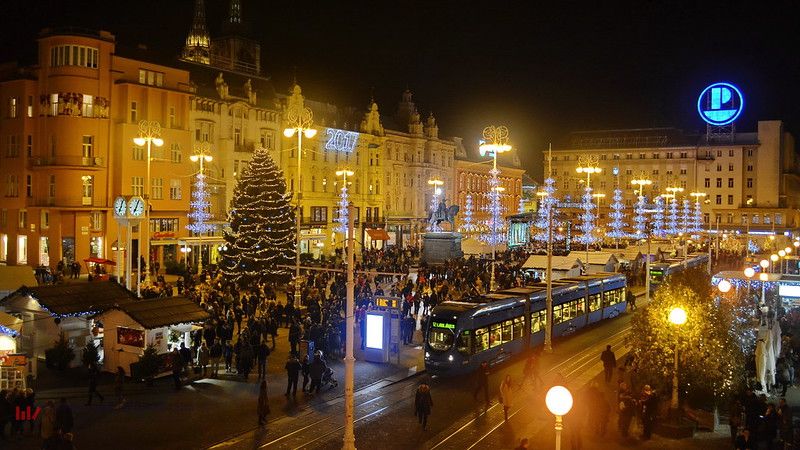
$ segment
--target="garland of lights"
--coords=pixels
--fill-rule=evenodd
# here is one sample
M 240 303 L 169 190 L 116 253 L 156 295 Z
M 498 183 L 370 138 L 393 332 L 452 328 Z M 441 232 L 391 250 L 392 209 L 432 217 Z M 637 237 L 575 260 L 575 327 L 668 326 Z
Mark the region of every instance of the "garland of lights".
M 653 214 L 653 235 L 658 238 L 664 238 L 667 234 L 665 230 L 664 215 L 664 210 L 665 206 L 663 197 L 657 196 L 655 199 L 655 211 Z
M 196 234 L 208 233 L 214 229 L 213 225 L 206 222 L 213 216 L 208 212 L 210 207 L 209 194 L 206 188 L 205 177 L 204 173 L 198 173 L 196 177 L 192 194 L 192 199 L 190 202 L 190 211 L 187 215 L 191 222 L 186 228 Z
M 640 195 L 634 209 L 635 216 L 634 217 L 634 228 L 635 234 L 637 238 L 641 238 L 645 234 L 646 230 L 646 222 L 647 220 L 645 216 L 645 195 Z
M 624 228 L 628 225 L 623 220 L 625 215 L 624 212 L 625 207 L 623 201 L 622 191 L 618 186 L 614 191 L 612 199 L 613 201 L 610 207 L 612 211 L 609 215 L 612 220 L 610 224 L 611 229 L 608 233 L 608 236 L 612 238 L 622 238 L 626 235 Z
M 580 228 L 583 234 L 577 239 L 581 244 L 590 245 L 598 241 L 600 239 L 594 234 L 595 226 L 595 215 L 593 211 L 595 207 L 592 194 L 592 187 L 587 186 L 582 197 L 582 208 L 584 212 L 581 215 L 581 223 Z
M 698 233 L 703 230 L 703 216 L 700 201 L 695 202 L 694 211 L 693 232 Z
M 691 204 L 688 199 L 684 199 L 681 219 L 682 221 L 682 232 L 686 235 L 690 234 L 693 230 L 692 223 L 692 213 Z
M 221 268 L 224 275 L 234 282 L 244 287 L 286 276 L 289 272 L 278 265 L 290 265 L 295 257 L 295 211 L 290 204 L 291 194 L 287 193 L 286 184 L 283 174 L 265 149 L 258 149 L 254 152 L 252 160 L 240 178 L 234 191 L 229 214 L 230 230 L 226 230 L 224 237 L 226 243 L 221 249 L 222 259 Z
M 544 195 L 540 203 L 540 207 L 537 213 L 537 219 L 534 225 L 538 230 L 534 237 L 535 240 L 541 242 L 548 242 L 548 230 L 550 227 L 550 215 L 557 216 L 557 200 L 555 196 L 556 189 L 554 185 L 555 181 L 552 177 L 548 177 L 544 183 L 543 191 Z M 555 238 L 555 229 L 553 232 Z
M 676 198 L 673 196 L 670 201 L 669 213 L 668 217 L 667 228 L 666 230 L 668 234 L 673 235 L 677 235 L 679 231 L 678 218 L 678 206 Z
M 346 235 L 348 230 L 349 222 L 349 196 L 347 187 L 345 183 L 341 189 L 338 204 L 338 216 L 336 220 L 338 224 L 335 231 Z
M 0 334 L 4 334 L 8 335 L 12 337 L 16 337 L 19 333 L 15 330 L 11 328 L 7 327 L 3 325 L 0 325 Z
M 491 177 L 489 181 L 490 192 L 488 193 L 490 201 L 486 209 L 489 214 L 489 218 L 486 223 L 488 227 L 488 233 L 484 233 L 480 239 L 487 244 L 492 246 L 500 244 L 506 240 L 507 236 L 502 232 L 504 228 L 503 217 L 504 208 L 500 201 L 499 180 L 497 176 L 500 171 L 494 168 L 490 170 Z

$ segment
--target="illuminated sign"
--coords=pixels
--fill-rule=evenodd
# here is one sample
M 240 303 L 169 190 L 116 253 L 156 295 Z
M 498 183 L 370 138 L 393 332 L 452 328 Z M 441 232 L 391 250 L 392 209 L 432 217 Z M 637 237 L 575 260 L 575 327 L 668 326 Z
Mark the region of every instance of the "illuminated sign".
M 384 329 L 383 331 L 384 320 L 383 315 L 371 314 L 366 314 L 366 348 L 383 349 L 383 345 Z
M 436 321 L 432 322 L 432 326 L 438 328 L 442 328 L 454 330 L 455 328 L 455 324 L 440 322 L 434 322 Z
M 382 308 L 389 308 L 400 309 L 400 297 L 392 297 L 376 296 L 375 299 L 375 306 Z
M 324 148 L 328 150 L 346 152 L 352 152 L 356 146 L 359 134 L 358 133 L 344 130 L 329 128 L 325 129 L 327 140 Z
M 744 98 L 740 90 L 735 86 L 729 83 L 721 82 L 707 86 L 699 96 L 697 104 L 698 112 L 703 120 L 709 124 L 715 126 L 722 126 L 730 124 L 737 119 L 743 110 L 744 102 Z
M 781 284 L 779 287 L 779 296 L 784 297 L 800 297 L 800 285 L 788 285 Z

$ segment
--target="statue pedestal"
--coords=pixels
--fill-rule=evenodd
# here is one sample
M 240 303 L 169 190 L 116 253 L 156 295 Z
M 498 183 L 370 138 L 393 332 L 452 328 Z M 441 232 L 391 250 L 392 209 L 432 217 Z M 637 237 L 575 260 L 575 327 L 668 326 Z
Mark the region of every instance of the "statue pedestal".
M 428 232 L 423 235 L 423 251 L 422 258 L 426 263 L 431 264 L 443 263 L 448 260 L 463 257 L 463 253 L 461 246 L 462 234 L 455 232 Z

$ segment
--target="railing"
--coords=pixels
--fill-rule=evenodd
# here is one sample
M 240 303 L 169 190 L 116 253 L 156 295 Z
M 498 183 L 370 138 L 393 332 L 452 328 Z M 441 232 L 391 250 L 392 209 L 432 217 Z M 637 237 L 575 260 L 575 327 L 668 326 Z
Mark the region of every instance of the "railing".
M 30 158 L 30 163 L 32 167 L 64 166 L 75 167 L 104 168 L 105 166 L 105 162 L 103 158 L 99 157 L 62 156 L 56 156 L 54 157 L 34 157 Z

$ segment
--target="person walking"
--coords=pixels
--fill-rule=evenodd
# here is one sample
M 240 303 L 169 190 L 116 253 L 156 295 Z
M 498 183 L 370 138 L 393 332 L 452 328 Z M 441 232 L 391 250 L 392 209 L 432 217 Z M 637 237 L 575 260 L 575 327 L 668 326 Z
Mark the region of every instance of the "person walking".
M 473 397 L 476 402 L 478 395 L 483 390 L 485 403 L 487 406 L 490 404 L 489 395 L 488 381 L 490 370 L 487 362 L 483 361 L 476 373 L 476 387 L 473 393 Z
M 432 409 L 433 404 L 430 392 L 430 388 L 427 384 L 423 383 L 418 388 L 416 392 L 414 406 L 416 415 L 420 424 L 423 426 L 423 430 L 427 430 L 427 421 Z
M 126 400 L 124 396 L 124 390 L 125 372 L 123 366 L 118 366 L 117 371 L 115 377 L 115 392 L 117 396 L 117 404 L 115 407 L 115 409 L 121 408 L 125 404 Z
M 210 361 L 212 369 L 211 368 L 212 373 L 211 374 L 212 378 L 218 378 L 219 367 L 222 356 L 222 346 L 217 337 L 209 350 Z
M 207 373 L 207 368 L 209 364 L 210 360 L 210 351 L 205 341 L 203 341 L 197 352 L 197 357 L 198 365 L 201 369 L 202 377 L 205 378 Z
M 97 382 L 99 371 L 95 364 L 91 364 L 88 371 L 89 382 L 88 393 L 88 397 L 86 405 L 90 406 L 94 397 L 95 396 L 99 397 L 100 402 L 104 401 L 104 397 L 97 390 Z
M 642 397 L 640 401 L 641 406 L 642 430 L 642 440 L 649 440 L 651 437 L 652 431 L 656 417 L 658 404 L 658 400 L 655 392 L 651 389 L 650 385 L 644 385 L 643 390 Z
M 267 421 L 267 416 L 270 412 L 268 400 L 267 384 L 266 380 L 262 380 L 260 384 L 258 400 L 257 405 L 257 410 L 259 425 L 265 425 Z
M 291 353 L 289 359 L 285 365 L 285 368 L 287 372 L 287 387 L 285 395 L 288 397 L 291 391 L 291 396 L 296 396 L 296 393 L 299 376 L 302 367 L 301 364 L 297 358 L 296 354 Z
M 513 404 L 513 385 L 512 380 L 510 374 L 506 374 L 504 381 L 500 385 L 500 399 L 503 406 L 504 419 L 507 423 L 508 420 L 508 412 L 511 408 Z
M 302 337 L 302 330 L 299 324 L 294 320 L 290 319 L 291 321 L 289 328 L 289 333 L 290 353 L 297 353 L 297 348 L 300 341 Z
M 310 393 L 319 393 L 321 386 L 322 382 L 322 378 L 327 368 L 320 351 L 315 352 L 314 358 L 310 365 L 310 368 L 309 372 L 311 380 L 311 384 L 309 390 Z
M 602 352 L 600 358 L 603 364 L 605 377 L 605 382 L 608 383 L 611 381 L 614 369 L 616 368 L 616 358 L 614 353 L 611 349 L 611 345 L 607 345 L 606 350 Z
M 270 349 L 264 340 L 262 340 L 258 347 L 257 361 L 258 363 L 258 380 L 266 379 L 266 371 L 267 359 L 270 353 Z

